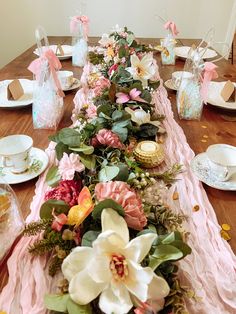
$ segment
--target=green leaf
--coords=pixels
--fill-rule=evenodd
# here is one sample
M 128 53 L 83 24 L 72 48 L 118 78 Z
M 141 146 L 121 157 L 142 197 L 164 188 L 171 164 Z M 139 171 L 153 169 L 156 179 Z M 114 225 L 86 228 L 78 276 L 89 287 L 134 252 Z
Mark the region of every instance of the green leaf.
M 121 119 L 123 115 L 122 111 L 116 110 L 112 113 L 112 119 L 115 121 Z
M 90 305 L 89 304 L 87 305 L 80 305 L 76 303 L 70 298 L 69 297 L 67 304 L 67 308 L 68 314 L 92 314 L 92 310 Z
M 52 217 L 52 211 L 54 207 L 54 209 L 56 214 L 60 214 L 63 213 L 67 214 L 69 210 L 70 206 L 66 203 L 64 201 L 60 200 L 49 199 L 41 205 L 40 212 L 40 218 L 43 219 L 51 219 Z
M 181 240 L 176 240 L 172 242 L 171 245 L 179 249 L 183 254 L 182 258 L 183 258 L 187 255 L 191 254 L 192 250 L 188 245 Z
M 113 132 L 117 134 L 122 142 L 125 142 L 128 136 L 128 132 L 127 128 L 125 128 L 115 125 L 113 125 L 112 130 Z
M 154 230 L 150 229 L 145 229 L 141 231 L 136 235 L 138 236 L 146 234 L 150 234 L 151 233 L 156 234 L 156 232 Z
M 173 260 L 177 260 L 183 257 L 183 253 L 178 249 L 175 247 L 171 245 L 158 245 L 154 252 L 150 257 L 149 267 L 150 267 L 154 270 L 161 264 L 166 261 Z
M 59 182 L 61 177 L 58 171 L 58 167 L 56 166 L 52 166 L 54 167 L 51 167 L 47 173 L 46 177 L 46 181 L 47 183 L 50 187 L 54 187 L 58 185 L 58 181 Z
M 118 51 L 118 55 L 120 59 L 124 57 L 125 57 L 127 52 L 124 46 L 121 46 Z
M 101 232 L 91 230 L 87 232 L 83 235 L 82 240 L 82 241 L 81 245 L 84 246 L 88 247 L 92 247 L 92 244 L 95 239 L 96 241 L 96 239 L 100 233 Z
M 80 145 L 80 134 L 75 130 L 71 128 L 63 128 L 59 133 L 59 138 L 62 143 L 69 146 L 74 147 L 79 147 Z
M 107 116 L 110 117 L 111 117 L 112 112 L 112 108 L 110 104 L 109 103 L 105 103 L 101 105 L 97 108 L 97 115 L 99 116 L 100 113 L 102 113 Z
M 124 120 L 118 121 L 113 123 L 113 127 L 123 128 L 124 127 L 128 126 L 130 123 L 130 119 L 126 119 L 128 120 Z
M 70 299 L 69 294 L 59 295 L 54 295 L 46 294 L 44 297 L 44 303 L 47 309 L 59 312 L 67 312 L 67 303 L 69 299 Z
M 56 155 L 58 160 L 60 160 L 63 156 L 63 154 L 64 152 L 68 154 L 72 151 L 69 150 L 69 147 L 61 142 L 59 142 L 55 147 Z
M 149 103 L 151 102 L 152 98 L 152 97 L 149 91 L 147 90 L 143 90 L 142 95 L 141 93 L 140 97 Z
M 104 167 L 100 170 L 98 174 L 98 178 L 100 182 L 106 182 L 110 181 L 117 176 L 119 172 L 119 168 L 116 166 L 106 166 Z
M 127 165 L 122 163 L 119 163 L 115 165 L 119 168 L 119 172 L 118 175 L 113 179 L 117 181 L 122 181 L 127 182 L 127 181 L 129 177 L 129 170 Z
M 120 215 L 124 217 L 125 215 L 125 213 L 123 207 L 119 204 L 113 200 L 111 199 L 107 199 L 103 201 L 102 201 L 94 207 L 93 211 L 92 212 L 92 216 L 94 220 L 100 219 L 103 209 L 107 208 L 111 208 L 117 211 L 119 214 Z
M 87 169 L 92 170 L 90 169 L 95 169 L 96 165 L 96 159 L 95 155 L 86 155 L 82 153 L 80 153 L 80 158 L 82 163 L 84 164 Z
M 160 81 L 154 81 L 148 80 L 148 85 L 151 89 L 152 88 L 156 90 L 160 85 Z
M 159 128 L 149 123 L 146 123 L 141 125 L 139 131 L 138 130 L 137 135 L 141 138 L 148 138 L 156 136 L 158 129 Z
M 173 232 L 172 232 L 163 238 L 161 241 L 162 244 L 172 244 L 172 242 L 176 241 L 174 240 L 179 240 L 183 241 L 182 240 L 181 234 L 177 231 Z
M 93 154 L 94 150 L 94 147 L 92 146 L 90 146 L 83 144 L 81 146 L 77 148 L 69 147 L 69 149 L 71 149 L 73 151 L 77 152 L 81 152 L 85 154 L 85 155 L 89 155 Z
M 52 141 L 58 143 L 60 142 L 59 135 L 59 133 L 57 133 L 48 137 L 50 141 Z

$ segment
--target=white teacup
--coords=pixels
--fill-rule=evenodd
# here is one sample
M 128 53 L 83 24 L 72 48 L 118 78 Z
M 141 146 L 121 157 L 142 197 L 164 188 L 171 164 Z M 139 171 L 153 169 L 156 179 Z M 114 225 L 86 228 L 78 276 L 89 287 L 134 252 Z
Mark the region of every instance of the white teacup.
M 172 73 L 172 81 L 175 87 L 178 88 L 180 87 L 180 83 L 182 78 L 185 79 L 189 79 L 193 77 L 193 74 L 191 72 L 183 71 L 177 71 Z
M 17 174 L 25 172 L 29 167 L 30 163 L 30 159 L 29 156 L 30 150 L 33 144 L 33 142 L 32 138 L 26 135 L 11 135 L 0 139 L 0 157 L 2 157 L 3 168 L 4 167 L 10 167 L 12 172 Z
M 230 145 L 224 144 L 216 144 L 208 147 L 206 151 L 206 153 L 210 161 L 211 161 L 210 170 L 215 178 L 220 181 L 225 181 L 229 180 L 232 175 L 236 173 L 236 147 Z
M 74 81 L 73 76 L 73 72 L 71 71 L 59 71 L 58 73 L 58 77 L 61 84 L 62 89 L 66 89 L 71 87 L 72 86 Z

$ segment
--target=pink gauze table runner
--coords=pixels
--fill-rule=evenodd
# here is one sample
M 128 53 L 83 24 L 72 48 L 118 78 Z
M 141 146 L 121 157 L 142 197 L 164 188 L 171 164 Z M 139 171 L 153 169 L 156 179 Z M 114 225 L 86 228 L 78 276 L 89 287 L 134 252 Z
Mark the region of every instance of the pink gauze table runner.
M 200 182 L 196 178 L 191 171 L 189 165 L 194 155 L 187 142 L 183 131 L 175 121 L 166 90 L 162 84 L 154 95 L 154 100 L 157 111 L 166 116 L 164 123 L 168 136 L 165 143 L 166 165 L 170 166 L 175 163 L 181 163 L 184 167 L 185 171 L 179 175 L 179 179 L 166 194 L 166 201 L 174 211 L 187 215 L 189 218 L 185 225 L 185 229 L 190 232 L 188 242 L 192 249 L 192 253 L 179 263 L 181 282 L 194 290 L 200 301 L 187 300 L 187 308 L 190 314 L 231 314 L 236 313 L 236 259 L 229 245 L 220 235 L 220 230 L 215 213 Z M 9 314 L 47 314 L 43 301 L 45 293 L 56 292 L 56 287 L 60 274 L 52 279 L 48 274 L 47 257 L 34 257 L 28 253 L 28 247 L 34 238 L 26 237 L 21 239 L 14 249 L 8 261 L 9 277 L 8 283 L 3 290 L 0 296 L 0 311 L 4 310 Z M 36 185 L 35 195 L 31 205 L 31 212 L 27 219 L 27 223 L 39 219 L 39 211 L 47 186 L 45 182 L 45 173 L 39 179 Z M 50 165 L 55 161 L 54 145 L 51 143 L 46 151 L 50 159 Z M 179 201 L 173 201 L 172 196 L 174 190 L 179 192 Z M 78 96 L 82 99 L 87 98 L 82 88 Z M 192 209 L 197 203 L 201 209 L 194 213 Z

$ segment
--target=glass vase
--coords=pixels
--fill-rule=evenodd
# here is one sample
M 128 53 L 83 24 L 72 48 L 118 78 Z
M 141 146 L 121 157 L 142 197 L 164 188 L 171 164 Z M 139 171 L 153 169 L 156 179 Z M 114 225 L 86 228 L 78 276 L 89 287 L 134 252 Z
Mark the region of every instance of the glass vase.
M 163 65 L 175 65 L 175 59 L 176 57 L 175 52 L 175 48 L 176 42 L 174 38 L 171 38 L 167 37 L 163 39 L 162 38 L 160 42 L 161 42 L 162 51 L 161 52 L 161 60 Z
M 72 65 L 75 66 L 82 67 L 86 64 L 87 60 L 88 48 L 87 40 L 85 39 L 83 31 L 83 25 L 81 21 L 78 21 L 76 29 L 73 34 L 72 39 Z

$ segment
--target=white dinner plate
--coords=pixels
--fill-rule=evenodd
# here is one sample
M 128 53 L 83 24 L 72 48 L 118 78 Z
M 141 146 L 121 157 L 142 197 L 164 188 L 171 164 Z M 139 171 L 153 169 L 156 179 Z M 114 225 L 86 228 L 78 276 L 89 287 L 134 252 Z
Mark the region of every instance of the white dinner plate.
M 72 85 L 68 88 L 63 88 L 63 91 L 69 91 L 77 89 L 80 87 L 80 80 L 76 78 L 73 78 L 73 80 L 74 80 Z
M 188 55 L 189 49 L 192 47 L 186 46 L 175 47 L 175 53 L 177 57 L 185 59 L 189 56 Z M 205 52 L 202 56 L 203 59 L 209 59 L 213 58 L 217 56 L 217 54 L 214 50 L 207 48 Z M 205 48 L 200 48 L 200 52 L 203 49 Z
M 29 169 L 23 173 L 19 174 L 15 174 L 11 172 L 10 167 L 0 167 L 0 183 L 2 183 L 6 182 L 9 184 L 16 184 L 28 181 L 40 175 L 46 168 L 48 164 L 48 157 L 46 153 L 42 150 L 38 148 L 33 147 L 30 152 L 30 160 L 31 160 Z
M 57 52 L 57 54 L 56 54 L 59 60 L 63 60 L 68 59 L 72 57 L 72 46 L 70 45 L 61 45 L 62 48 L 64 52 L 64 55 L 63 56 L 59 55 L 59 49 Z M 49 48 L 53 50 L 54 53 L 56 53 L 57 45 L 50 45 Z M 37 47 L 34 51 L 34 55 L 35 53 L 38 57 L 39 56 L 39 52 Z M 42 47 L 43 50 L 47 49 L 47 47 Z
M 232 191 L 236 191 L 236 173 L 227 181 L 217 181 L 215 177 L 211 174 L 210 166 L 210 162 L 208 157 L 206 153 L 201 153 L 197 155 L 196 155 L 192 161 L 191 162 L 190 166 L 192 170 L 199 180 L 203 182 L 209 186 L 220 190 Z
M 207 102 L 208 103 L 214 106 L 225 109 L 236 110 L 236 102 L 225 102 L 221 95 L 221 92 L 226 82 L 217 82 L 211 81 L 213 82 L 210 82 L 208 91 Z M 235 85 L 236 87 L 236 83 L 234 83 Z
M 12 80 L 8 80 L 0 81 L 0 108 L 15 108 L 24 107 L 29 105 L 33 103 L 33 95 L 34 83 L 32 80 L 24 79 L 19 79 L 21 85 L 24 91 L 24 95 L 20 98 L 17 100 L 8 100 L 7 97 L 7 88 L 10 82 L 14 81 Z
M 173 79 L 170 79 L 166 81 L 165 80 L 164 84 L 167 88 L 172 90 L 177 91 L 178 90 L 176 86 L 174 84 L 172 80 Z

